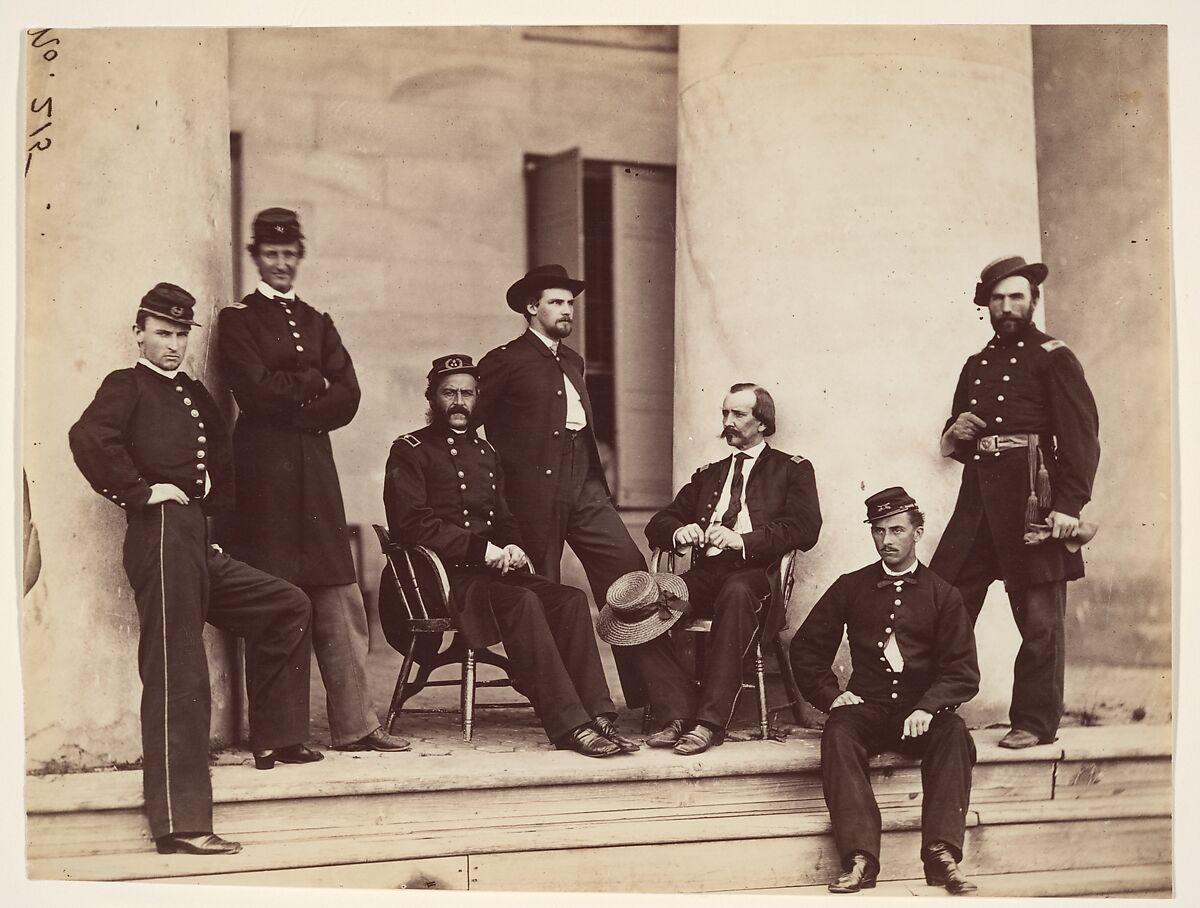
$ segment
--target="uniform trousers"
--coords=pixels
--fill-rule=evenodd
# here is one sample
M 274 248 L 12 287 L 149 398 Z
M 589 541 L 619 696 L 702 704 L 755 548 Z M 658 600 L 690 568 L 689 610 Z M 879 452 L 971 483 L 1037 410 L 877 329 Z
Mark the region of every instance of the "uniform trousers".
M 369 647 L 368 619 L 362 595 L 357 583 L 302 587 L 313 604 L 313 647 L 326 693 L 326 703 L 332 746 L 337 747 L 356 742 L 381 726 L 371 701 L 367 673 L 367 659 Z
M 144 799 L 152 836 L 212 831 L 212 797 L 208 763 L 211 696 L 203 633 L 205 621 L 246 641 L 250 747 L 257 751 L 305 742 L 308 732 L 311 611 L 309 600 L 299 588 L 216 551 L 208 543 L 204 510 L 200 503 L 182 505 L 171 502 L 128 512 L 128 524 L 124 547 L 124 568 L 133 589 L 139 616 L 139 671 L 142 682 L 141 717 Z
M 569 545 L 584 567 L 593 599 L 598 608 L 604 605 L 608 588 L 618 578 L 628 572 L 647 569 L 645 559 L 614 506 L 601 476 L 601 467 L 592 454 L 592 448 L 585 430 L 570 436 L 564 448 L 551 516 L 551 525 L 543 552 L 529 552 L 536 570 L 555 583 L 561 579 L 561 561 L 564 543 Z M 643 684 L 623 647 L 616 647 L 614 655 L 626 702 L 630 706 L 640 706 L 646 701 Z
M 1066 580 L 1057 580 L 1028 586 L 1022 589 L 1007 588 L 1011 610 L 1022 639 L 1015 661 L 1013 687 L 1009 716 L 1011 726 L 1031 732 L 1044 742 L 1054 741 L 1064 708 Z M 950 580 L 958 588 L 973 624 L 979 616 L 989 587 L 994 580 L 1003 578 L 986 520 L 981 520 L 979 529 L 957 578 Z M 1060 544 L 1047 541 L 1043 545 Z
M 962 860 L 966 815 L 970 799 L 972 770 L 976 756 L 974 742 L 962 719 L 953 711 L 936 712 L 926 733 L 916 738 L 900 740 L 904 722 L 914 706 L 899 707 L 875 702 L 833 708 L 825 725 L 821 744 L 823 789 L 832 824 L 837 852 L 845 862 L 853 851 L 863 851 L 879 861 L 881 837 L 881 815 L 870 783 L 868 763 L 869 756 L 890 750 L 921 758 L 922 792 L 922 855 L 928 846 L 938 841 L 950 846 L 956 860 Z
M 587 599 L 582 591 L 527 572 L 512 572 L 495 578 L 489 586 L 491 606 L 510 665 L 514 686 L 528 698 L 551 741 L 598 716 L 616 712 L 606 681 L 597 646 Z
M 681 576 L 687 586 L 692 610 L 689 617 L 712 617 L 712 626 L 703 644 L 705 648 L 704 673 L 698 693 L 690 672 L 681 664 L 672 640 L 665 633 L 644 644 L 620 648 L 628 650 L 646 681 L 652 714 L 664 723 L 676 719 L 694 719 L 716 729 L 727 728 L 742 687 L 743 663 L 757 631 L 763 598 L 770 592 L 769 578 L 761 567 L 747 567 L 740 552 L 724 552 L 716 556 L 700 558 L 695 565 Z

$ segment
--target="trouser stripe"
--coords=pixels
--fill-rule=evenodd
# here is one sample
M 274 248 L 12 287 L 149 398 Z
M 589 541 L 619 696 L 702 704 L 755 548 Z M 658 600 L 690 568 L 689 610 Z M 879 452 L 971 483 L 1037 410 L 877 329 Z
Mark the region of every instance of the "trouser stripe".
M 166 807 L 168 827 L 174 833 L 173 815 L 171 801 L 171 782 L 170 777 L 171 767 L 169 737 L 170 722 L 169 717 L 169 702 L 170 698 L 168 676 L 167 614 L 164 557 L 165 515 L 166 509 L 164 505 L 159 505 L 160 513 L 160 533 L 159 552 L 161 619 L 163 654 L 163 671 L 164 711 L 163 724 Z

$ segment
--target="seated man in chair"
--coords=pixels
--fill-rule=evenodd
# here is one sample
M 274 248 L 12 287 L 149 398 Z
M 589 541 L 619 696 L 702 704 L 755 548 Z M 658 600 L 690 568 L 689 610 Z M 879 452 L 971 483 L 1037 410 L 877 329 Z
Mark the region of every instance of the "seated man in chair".
M 722 405 L 722 438 L 736 450 L 731 457 L 700 467 L 667 508 L 654 515 L 645 529 L 651 547 L 672 551 L 696 547 L 691 569 L 682 574 L 694 616 L 714 619 L 707 644 L 706 668 L 698 696 L 690 675 L 678 660 L 666 633 L 630 648 L 646 681 L 652 714 L 665 725 L 646 741 L 652 747 L 672 747 L 677 754 L 691 756 L 721 742 L 741 689 L 743 662 L 761 622 L 764 640 L 781 630 L 783 614 L 759 615 L 762 600 L 771 591 L 771 572 L 778 573 L 780 560 L 793 549 L 810 550 L 818 540 L 821 518 L 812 465 L 802 456 L 791 456 L 768 446 L 764 439 L 775 432 L 775 406 L 770 393 L 755 384 L 733 384 Z
M 476 435 L 472 414 L 479 396 L 477 368 L 467 355 L 448 355 L 435 360 L 427 378 L 428 426 L 395 439 L 387 462 L 384 500 L 391 539 L 399 546 L 424 545 L 441 557 L 450 581 L 450 607 L 457 628 L 471 648 L 480 649 L 503 642 L 515 685 L 527 695 L 554 746 L 597 758 L 639 749 L 616 731 L 616 715 L 596 645 L 585 594 L 529 572 L 517 525 L 504 499 L 503 473 L 493 447 Z

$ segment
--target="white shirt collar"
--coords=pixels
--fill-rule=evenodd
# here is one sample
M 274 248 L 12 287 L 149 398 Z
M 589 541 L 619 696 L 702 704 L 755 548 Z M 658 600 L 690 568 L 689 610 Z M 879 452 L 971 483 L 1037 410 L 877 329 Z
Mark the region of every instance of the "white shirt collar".
M 766 447 L 766 441 L 762 440 L 756 445 L 744 450 L 740 451 L 735 450 L 731 457 L 736 458 L 737 454 L 744 453 L 754 462 Z
M 919 563 L 919 559 L 914 559 L 913 563 L 908 569 L 897 571 L 890 569 L 886 563 L 881 559 L 880 564 L 886 574 L 890 576 L 896 577 L 905 575 L 915 570 Z
M 175 380 L 179 370 L 167 371 L 156 366 L 144 357 L 139 357 L 137 361 L 138 363 L 147 367 L 153 371 L 171 380 Z
M 294 287 L 286 293 L 281 293 L 273 288 L 265 282 L 260 280 L 257 285 L 256 290 L 269 300 L 282 299 L 292 301 L 296 300 Z
M 549 338 L 539 332 L 531 326 L 529 330 L 553 352 L 557 353 L 559 342 Z

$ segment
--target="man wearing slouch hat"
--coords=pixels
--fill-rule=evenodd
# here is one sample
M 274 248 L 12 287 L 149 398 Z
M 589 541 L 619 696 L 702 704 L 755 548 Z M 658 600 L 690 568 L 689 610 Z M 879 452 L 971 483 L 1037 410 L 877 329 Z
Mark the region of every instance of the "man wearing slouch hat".
M 133 331 L 140 353 L 136 366 L 111 372 L 68 436 L 77 466 L 96 492 L 125 511 L 127 522 L 123 561 L 138 609 L 144 805 L 158 852 L 208 855 L 237 853 L 242 846 L 213 834 L 213 808 L 208 756 L 211 692 L 202 632 L 206 621 L 246 640 L 250 737 L 256 765 L 320 760 L 322 755 L 307 749 L 311 615 L 309 600 L 297 587 L 235 560 L 210 543 L 208 519 L 231 508 L 234 495 L 232 461 L 228 436 L 218 409 L 203 384 L 182 371 L 196 300 L 176 284 L 159 283 L 142 298 Z
M 645 560 L 616 509 L 602 468 L 594 430 L 595 418 L 585 380 L 583 357 L 564 342 L 573 332 L 575 309 L 586 286 L 583 280 L 570 277 L 563 265 L 551 264 L 536 267 L 507 288 L 506 305 L 525 319 L 526 329 L 519 337 L 486 353 L 479 365 L 481 388 L 479 417 L 506 470 L 508 501 L 535 565 L 550 579 L 558 581 L 564 544 L 569 545 L 584 567 L 595 604 L 599 608 L 611 583 L 623 574 L 646 567 Z M 626 704 L 638 707 L 646 702 L 645 682 L 620 647 L 613 652 Z
M 1021 748 L 1053 742 L 1064 711 L 1066 582 L 1083 577 L 1084 565 L 1079 549 L 1096 530 L 1079 516 L 1090 499 L 1100 454 L 1098 412 L 1081 364 L 1066 344 L 1038 330 L 1032 322 L 1048 267 L 1013 256 L 995 260 L 983 269 L 973 297 L 976 305 L 988 307 L 995 334 L 983 349 L 968 358 L 961 372 L 941 439 L 941 453 L 964 464 L 957 504 L 929 566 L 961 591 L 967 612 L 976 620 L 992 581 L 1002 578 L 1022 641 L 1015 661 L 1009 731 L 999 743 L 1006 748 Z

